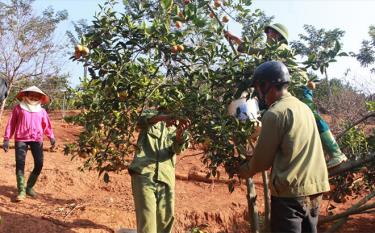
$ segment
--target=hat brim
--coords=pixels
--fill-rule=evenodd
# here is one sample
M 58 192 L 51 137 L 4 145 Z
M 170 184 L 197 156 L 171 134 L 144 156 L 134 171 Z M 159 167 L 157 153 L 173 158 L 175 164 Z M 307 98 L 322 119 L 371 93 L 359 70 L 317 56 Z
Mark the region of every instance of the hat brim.
M 42 96 L 41 100 L 40 98 L 41 104 L 48 104 L 50 100 L 48 96 L 46 94 L 35 91 L 23 91 L 19 92 L 16 96 L 16 98 L 20 101 L 22 101 L 23 97 L 25 96 L 27 92 L 32 92 L 37 93 L 42 95 Z

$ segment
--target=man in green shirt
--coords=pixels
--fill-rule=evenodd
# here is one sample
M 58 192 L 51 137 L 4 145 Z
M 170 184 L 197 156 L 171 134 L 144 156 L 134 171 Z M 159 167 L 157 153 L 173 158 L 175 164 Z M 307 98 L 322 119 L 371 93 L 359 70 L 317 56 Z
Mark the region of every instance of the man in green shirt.
M 149 110 L 145 110 L 138 124 L 140 131 L 137 144 L 138 149 L 135 154 L 135 158 L 129 167 L 129 172 L 131 176 L 132 189 L 135 205 L 137 224 L 137 233 L 171 233 L 174 221 L 174 198 L 175 176 L 175 165 L 176 155 L 188 146 L 188 135 L 186 130 L 190 124 L 188 120 L 182 119 L 177 120 L 161 111 Z
M 313 92 L 311 88 L 308 88 L 309 85 L 303 86 L 301 90 L 299 91 L 300 95 L 297 95 L 300 100 L 309 106 L 314 115 L 324 149 L 328 154 L 330 158 L 327 162 L 328 168 L 332 168 L 339 165 L 347 160 L 347 158 L 340 148 L 336 141 L 331 132 L 328 124 L 324 120 L 319 113 L 315 104 L 313 101 Z M 281 50 L 286 50 L 293 53 L 288 46 L 288 29 L 284 25 L 277 23 L 273 24 L 265 27 L 264 31 L 267 37 L 267 43 L 271 44 L 274 43 L 281 43 L 281 45 L 276 49 Z M 262 48 L 247 48 L 245 44 L 240 38 L 226 31 L 226 38 L 231 40 L 238 44 L 238 51 L 244 53 L 252 55 L 264 52 Z M 307 79 L 307 75 L 306 72 L 298 72 L 298 75 L 301 75 Z
M 262 64 L 255 69 L 251 86 L 255 88 L 258 98 L 264 101 L 269 108 L 262 117 L 262 129 L 252 158 L 239 168 L 239 176 L 243 178 L 253 177 L 256 173 L 272 168 L 270 185 L 271 189 L 271 232 L 317 232 L 317 226 L 321 194 L 330 190 L 328 179 L 328 174 L 318 130 L 313 114 L 307 105 L 291 95 L 287 90 L 290 79 L 288 70 L 282 62 L 270 61 Z

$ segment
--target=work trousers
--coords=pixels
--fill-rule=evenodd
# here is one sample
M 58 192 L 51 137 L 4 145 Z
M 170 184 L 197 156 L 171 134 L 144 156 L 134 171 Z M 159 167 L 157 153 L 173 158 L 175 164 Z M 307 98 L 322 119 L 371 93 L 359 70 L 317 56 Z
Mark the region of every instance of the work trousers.
M 135 205 L 137 225 L 137 233 L 171 233 L 174 221 L 174 190 L 167 184 L 159 181 L 155 181 L 153 177 L 149 177 L 137 174 L 132 174 L 131 179 L 133 195 Z
M 319 208 L 322 195 L 315 195 L 311 196 L 291 198 L 271 197 L 271 231 L 275 233 L 277 232 L 296 233 L 316 233 L 319 213 Z

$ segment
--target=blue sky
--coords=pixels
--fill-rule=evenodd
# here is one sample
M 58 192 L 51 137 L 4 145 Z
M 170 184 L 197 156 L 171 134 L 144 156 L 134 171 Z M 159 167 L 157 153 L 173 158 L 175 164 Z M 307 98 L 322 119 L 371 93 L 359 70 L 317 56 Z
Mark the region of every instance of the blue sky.
M 254 0 L 253 7 L 263 10 L 268 15 L 273 15 L 275 18 L 275 22 L 279 22 L 287 26 L 289 30 L 290 41 L 298 39 L 298 34 L 303 32 L 303 24 L 311 24 L 318 28 L 332 29 L 338 27 L 346 32 L 343 42 L 345 51 L 358 51 L 362 40 L 368 38 L 368 28 L 371 24 L 375 25 L 375 1 L 369 0 L 342 0 L 338 1 L 334 0 Z M 62 41 L 65 36 L 65 31 L 72 28 L 71 22 L 84 18 L 90 21 L 95 13 L 99 9 L 98 4 L 105 2 L 103 0 L 36 0 L 34 4 L 37 11 L 50 6 L 57 10 L 61 10 L 66 9 L 69 14 L 69 20 L 60 25 L 56 36 L 57 40 Z M 375 93 L 375 75 L 370 73 L 368 69 L 362 68 L 353 58 L 340 58 L 337 63 L 332 65 L 328 70 L 328 74 L 332 77 L 342 78 L 345 71 L 349 68 L 351 69 L 349 75 L 345 80 L 350 82 L 367 93 Z M 72 75 L 72 84 L 76 86 L 79 82 L 78 76 L 82 76 L 83 69 L 78 65 L 70 61 L 67 56 L 63 67 Z M 240 26 L 235 24 L 229 24 L 230 30 L 239 35 L 241 31 Z

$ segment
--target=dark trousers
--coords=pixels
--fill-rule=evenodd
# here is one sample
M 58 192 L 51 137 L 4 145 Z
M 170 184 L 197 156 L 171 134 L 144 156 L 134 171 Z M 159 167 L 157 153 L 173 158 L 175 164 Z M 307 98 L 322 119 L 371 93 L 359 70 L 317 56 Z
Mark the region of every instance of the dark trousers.
M 322 195 L 313 195 L 313 196 L 290 198 L 271 197 L 271 232 L 281 232 L 296 233 L 307 232 L 316 233 L 319 213 L 319 208 Z
M 16 174 L 19 174 L 24 175 L 25 161 L 26 156 L 28 148 L 30 147 L 34 161 L 34 168 L 32 172 L 34 175 L 38 176 L 41 172 L 43 165 L 44 156 L 43 155 L 43 143 L 41 142 L 36 142 L 32 141 L 30 142 L 15 142 L 15 146 L 16 168 Z

